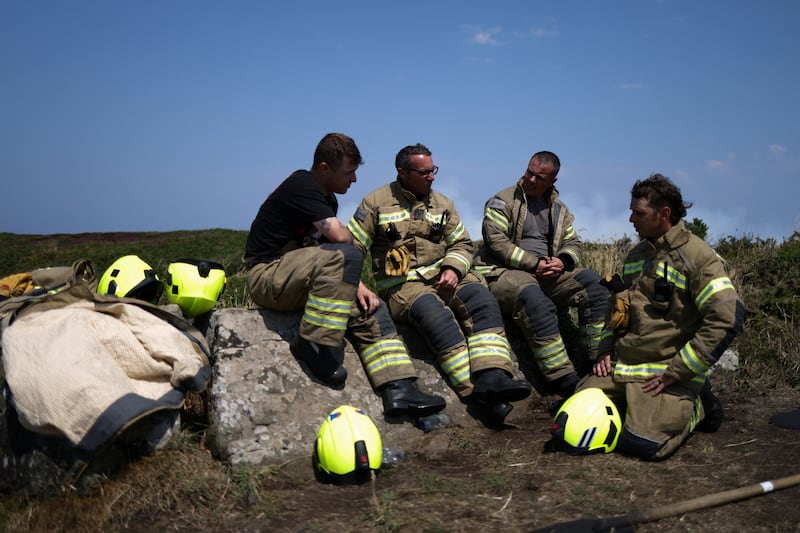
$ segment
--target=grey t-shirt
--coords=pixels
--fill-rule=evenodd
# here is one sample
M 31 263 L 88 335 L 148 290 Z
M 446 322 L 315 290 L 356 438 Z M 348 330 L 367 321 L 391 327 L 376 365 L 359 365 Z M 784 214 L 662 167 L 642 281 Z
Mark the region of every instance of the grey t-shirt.
M 547 237 L 549 233 L 549 212 L 546 199 L 536 200 L 528 199 L 527 206 L 528 210 L 528 214 L 525 220 L 520 247 L 527 252 L 540 257 L 548 255 Z

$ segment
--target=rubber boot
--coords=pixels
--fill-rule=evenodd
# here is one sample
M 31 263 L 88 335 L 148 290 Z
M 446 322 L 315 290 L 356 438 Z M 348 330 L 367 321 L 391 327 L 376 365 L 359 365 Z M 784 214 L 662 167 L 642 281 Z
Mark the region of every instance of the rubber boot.
M 446 405 L 445 399 L 439 396 L 429 395 L 418 390 L 410 379 L 400 379 L 388 383 L 381 387 L 379 391 L 383 399 L 384 415 L 392 417 L 407 416 L 417 418 L 427 416 L 442 410 Z
M 296 358 L 306 364 L 313 375 L 325 384 L 335 389 L 339 389 L 344 386 L 347 376 L 347 371 L 342 365 L 344 358 L 344 351 L 343 347 L 320 346 L 297 335 L 290 345 L 290 349 Z
M 471 397 L 474 401 L 489 404 L 497 404 L 505 402 L 519 401 L 529 396 L 531 392 L 531 386 L 526 380 L 515 380 L 505 371 L 501 369 L 495 368 L 482 371 L 476 375 L 473 390 Z
M 699 394 L 705 414 L 705 418 L 695 427 L 697 431 L 712 433 L 717 431 L 723 422 L 724 414 L 723 405 L 717 396 L 713 394 L 711 384 L 707 379 Z
M 549 384 L 550 390 L 564 398 L 568 398 L 574 394 L 577 385 L 580 380 L 576 373 L 570 373 L 553 381 Z
M 513 406 L 506 402 L 500 402 L 486 405 L 486 425 L 493 428 L 502 428 L 505 423 L 505 419 L 512 410 Z

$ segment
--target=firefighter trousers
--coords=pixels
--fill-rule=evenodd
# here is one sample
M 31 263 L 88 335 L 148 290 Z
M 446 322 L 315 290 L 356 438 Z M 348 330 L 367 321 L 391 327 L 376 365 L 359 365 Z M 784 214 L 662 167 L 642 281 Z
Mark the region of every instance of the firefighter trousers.
M 507 269 L 497 278 L 488 277 L 489 286 L 503 313 L 511 317 L 523 333 L 537 365 L 547 380 L 552 381 L 574 372 L 577 363 L 579 373 L 585 373 L 596 356 L 610 300 L 609 291 L 599 284 L 600 276 L 591 270 L 578 268 L 564 273 L 557 280 L 543 280 L 526 271 Z M 559 328 L 559 313 L 571 307 L 577 307 L 579 334 L 579 352 L 572 355 L 576 358 L 575 364 L 570 358 Z
M 408 281 L 384 295 L 391 315 L 395 321 L 413 326 L 423 337 L 437 358 L 441 369 L 446 376 L 455 392 L 462 398 L 469 396 L 473 391 L 472 375 L 483 370 L 498 368 L 512 374 L 513 366 L 510 347 L 505 332 L 501 313 L 496 301 L 487 288 L 483 279 L 469 272 L 453 291 L 438 291 L 433 281 Z
M 399 336 L 385 304 L 381 304 L 377 311 L 370 315 L 363 314 L 356 304 L 356 289 L 360 279 L 363 256 L 349 244 L 324 244 L 318 247 L 302 248 L 288 252 L 280 258 L 267 263 L 256 264 L 248 271 L 246 280 L 250 296 L 257 305 L 275 311 L 302 311 L 299 332 L 300 336 L 319 345 L 342 347 L 345 337 L 352 343 L 361 360 L 372 385 L 376 389 L 390 381 L 409 378 L 415 379 L 417 375 L 405 345 Z

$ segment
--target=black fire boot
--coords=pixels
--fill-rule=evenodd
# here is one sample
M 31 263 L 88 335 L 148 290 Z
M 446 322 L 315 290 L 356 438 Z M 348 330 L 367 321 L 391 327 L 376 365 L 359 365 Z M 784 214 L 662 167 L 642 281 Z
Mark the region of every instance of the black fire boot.
M 574 394 L 577 385 L 580 380 L 576 373 L 570 373 L 553 381 L 549 384 L 550 390 L 564 398 L 568 398 Z
M 347 376 L 347 371 L 342 365 L 344 358 L 344 349 L 340 347 L 322 346 L 307 340 L 298 335 L 290 344 L 290 350 L 298 360 L 304 362 L 315 377 L 332 388 L 339 389 L 344 386 Z
M 531 386 L 526 380 L 515 380 L 506 371 L 496 368 L 482 371 L 475 376 L 473 391 L 471 396 L 474 401 L 490 404 L 497 404 L 505 402 L 519 401 L 529 396 L 531 392 Z
M 420 418 L 441 411 L 446 405 L 445 399 L 439 396 L 429 395 L 418 390 L 410 379 L 401 379 L 389 382 L 383 386 L 379 390 L 383 400 L 384 414 L 390 417 L 396 417 L 405 415 L 415 418 Z
M 716 432 L 722 424 L 724 416 L 723 405 L 717 396 L 713 394 L 711 384 L 707 379 L 699 394 L 705 414 L 705 418 L 701 422 L 697 424 L 696 429 L 698 431 L 710 433 Z
M 485 406 L 486 414 L 486 425 L 491 428 L 502 428 L 505 424 L 505 419 L 514 407 L 506 402 L 500 402 L 498 403 L 488 404 Z

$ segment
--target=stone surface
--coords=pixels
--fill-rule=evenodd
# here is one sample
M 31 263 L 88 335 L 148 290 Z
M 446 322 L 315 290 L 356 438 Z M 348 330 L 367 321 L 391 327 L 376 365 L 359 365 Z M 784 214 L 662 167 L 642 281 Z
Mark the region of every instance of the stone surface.
M 348 343 L 346 348 L 344 365 L 348 372 L 347 382 L 343 390 L 334 390 L 316 380 L 290 352 L 289 343 L 297 333 L 300 315 L 296 313 L 279 313 L 266 310 L 224 309 L 212 313 L 205 333 L 212 350 L 212 379 L 209 397 L 209 429 L 207 441 L 214 455 L 233 464 L 262 464 L 284 457 L 311 453 L 319 426 L 326 415 L 340 405 L 347 404 L 362 408 L 369 414 L 381 433 L 384 445 L 402 448 L 424 434 L 409 420 L 384 418 L 381 397 L 372 390 L 357 354 Z M 453 424 L 482 424 L 480 417 L 458 399 L 434 365 L 420 339 L 406 331 L 406 340 L 410 347 L 419 377 L 417 384 L 422 391 L 443 396 L 448 404 L 444 412 L 449 415 Z M 513 423 L 513 410 L 507 421 Z M 522 401 L 515 404 L 520 411 Z

